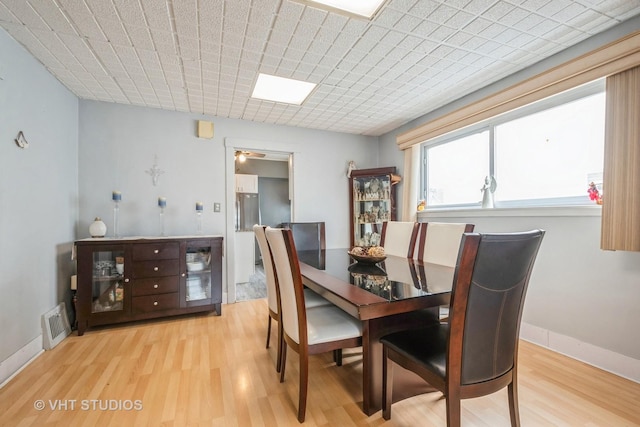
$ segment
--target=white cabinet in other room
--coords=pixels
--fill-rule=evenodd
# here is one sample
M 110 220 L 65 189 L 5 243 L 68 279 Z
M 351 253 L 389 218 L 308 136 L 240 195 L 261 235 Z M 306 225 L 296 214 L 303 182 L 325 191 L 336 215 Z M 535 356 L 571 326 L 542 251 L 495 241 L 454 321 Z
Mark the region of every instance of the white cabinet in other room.
M 235 174 L 235 191 L 242 193 L 258 193 L 258 175 L 240 174 Z

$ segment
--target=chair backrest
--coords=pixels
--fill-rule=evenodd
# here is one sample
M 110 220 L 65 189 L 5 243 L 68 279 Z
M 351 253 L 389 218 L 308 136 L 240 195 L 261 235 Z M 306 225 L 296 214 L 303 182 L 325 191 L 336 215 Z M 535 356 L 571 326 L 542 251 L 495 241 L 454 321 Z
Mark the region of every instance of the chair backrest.
M 533 230 L 529 232 L 493 234 L 465 233 L 462 239 L 459 264 L 456 270 L 450 305 L 449 320 L 450 332 L 447 361 L 447 371 L 450 381 L 459 381 L 461 385 L 475 384 L 497 378 L 513 369 L 516 360 L 520 322 L 529 279 L 544 234 L 544 230 Z
M 417 258 L 425 262 L 453 267 L 455 267 L 458 258 L 458 254 L 463 233 L 468 232 L 473 232 L 474 228 L 474 224 L 456 223 L 429 222 L 420 224 L 420 236 L 419 247 L 417 253 Z
M 284 228 L 288 228 L 292 231 L 295 244 L 298 251 L 322 250 L 326 248 L 325 235 L 325 222 L 291 222 L 282 224 Z
M 267 240 L 270 246 L 279 285 L 281 308 L 280 316 L 284 332 L 297 343 L 303 346 L 307 346 L 306 315 L 303 287 L 298 258 L 292 233 L 290 229 L 275 229 L 267 227 L 265 231 Z
M 419 223 L 415 222 L 387 221 L 383 223 L 382 230 L 380 246 L 384 247 L 386 255 L 398 256 L 412 258 L 417 239 Z
M 278 306 L 278 299 L 277 278 L 275 273 L 271 251 L 266 239 L 265 226 L 256 224 L 253 228 L 262 258 L 266 278 L 267 300 L 269 309 L 275 313 L 279 313 Z

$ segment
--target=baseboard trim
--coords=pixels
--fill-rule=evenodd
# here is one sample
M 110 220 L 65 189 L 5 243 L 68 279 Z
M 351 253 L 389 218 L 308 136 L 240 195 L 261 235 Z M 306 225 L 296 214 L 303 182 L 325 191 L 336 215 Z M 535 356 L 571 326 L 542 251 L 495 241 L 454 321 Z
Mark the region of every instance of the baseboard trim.
M 21 371 L 44 352 L 43 345 L 43 339 L 42 335 L 39 335 L 4 361 L 0 362 L 0 388 L 2 388 Z
M 580 341 L 574 338 L 560 334 L 532 325 L 522 322 L 520 333 L 520 338 L 522 339 L 583 362 L 621 377 L 640 383 L 640 360 L 635 359 L 591 344 Z

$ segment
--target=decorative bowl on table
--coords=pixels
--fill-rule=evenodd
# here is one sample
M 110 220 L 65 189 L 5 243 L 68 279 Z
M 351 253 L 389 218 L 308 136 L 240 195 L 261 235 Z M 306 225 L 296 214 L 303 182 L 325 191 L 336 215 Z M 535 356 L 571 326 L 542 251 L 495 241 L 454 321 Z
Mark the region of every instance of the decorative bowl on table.
M 348 252 L 353 259 L 359 263 L 368 264 L 375 264 L 383 261 L 387 258 L 383 250 L 385 249 L 380 246 L 362 247 L 356 246 Z

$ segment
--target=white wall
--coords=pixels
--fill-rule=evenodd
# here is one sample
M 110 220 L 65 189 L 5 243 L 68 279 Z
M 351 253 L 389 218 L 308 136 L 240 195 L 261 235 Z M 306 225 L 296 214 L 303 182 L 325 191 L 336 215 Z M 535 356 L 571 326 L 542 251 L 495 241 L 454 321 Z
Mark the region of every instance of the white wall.
M 39 63 L 0 28 L 0 264 L 0 384 L 23 363 L 42 349 L 40 316 L 63 300 L 69 305 L 69 279 L 73 265 L 70 256 L 77 216 L 77 185 L 78 99 L 66 89 Z M 30 144 L 28 149 L 20 149 L 13 141 L 21 130 Z
M 88 228 L 94 217 L 100 216 L 108 226 L 108 236 L 112 231 L 113 206 L 110 195 L 114 189 L 122 192 L 119 218 L 121 235 L 157 235 L 159 228 L 157 197 L 167 197 L 166 226 L 168 234 L 192 234 L 195 230 L 194 205 L 197 200 L 204 202 L 203 229 L 205 233 L 225 235 L 226 190 L 234 187 L 227 174 L 233 176 L 233 161 L 228 168 L 227 147 L 232 146 L 294 153 L 295 185 L 294 210 L 298 221 L 325 219 L 327 226 L 327 247 L 343 247 L 348 245 L 348 180 L 346 176 L 348 161 L 353 159 L 362 167 L 375 167 L 379 163 L 377 138 L 243 121 L 108 103 L 82 100 L 80 104 L 79 195 L 80 205 L 79 238 L 88 237 Z M 215 131 L 213 140 L 196 138 L 196 120 L 213 120 Z M 146 171 L 153 165 L 154 155 L 158 155 L 158 166 L 164 171 L 155 187 Z M 222 202 L 221 213 L 213 213 L 213 202 Z

